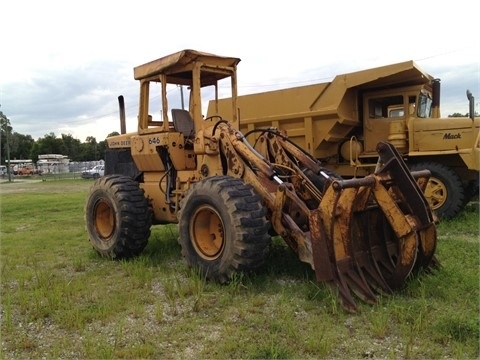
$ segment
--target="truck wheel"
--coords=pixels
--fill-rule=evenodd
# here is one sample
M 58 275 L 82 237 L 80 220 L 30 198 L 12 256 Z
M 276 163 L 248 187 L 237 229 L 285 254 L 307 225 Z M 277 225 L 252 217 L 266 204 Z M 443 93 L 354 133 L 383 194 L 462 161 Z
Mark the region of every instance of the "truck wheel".
M 260 198 L 254 191 L 253 187 L 244 183 L 241 179 L 224 176 L 219 176 L 205 179 L 193 185 L 186 193 L 180 205 L 179 216 L 179 242 L 182 248 L 182 254 L 189 266 L 196 268 L 208 279 L 224 283 L 228 282 L 235 272 L 255 270 L 264 264 L 266 253 L 266 249 L 270 241 L 269 231 L 269 224 L 265 216 L 266 212 Z
M 439 218 L 449 219 L 454 217 L 464 208 L 466 196 L 465 190 L 460 177 L 451 169 L 445 165 L 433 162 L 424 162 L 420 163 L 417 163 L 411 166 L 411 170 L 414 171 L 426 169 L 430 170 L 431 176 L 427 184 L 425 191 L 425 195 L 429 203 Z
M 144 249 L 148 241 L 152 219 L 152 213 L 142 189 L 140 189 L 138 183 L 128 177 L 116 175 L 109 175 L 96 180 L 90 190 L 85 207 L 85 215 L 86 229 L 91 243 L 96 251 L 103 256 L 118 259 L 136 256 Z

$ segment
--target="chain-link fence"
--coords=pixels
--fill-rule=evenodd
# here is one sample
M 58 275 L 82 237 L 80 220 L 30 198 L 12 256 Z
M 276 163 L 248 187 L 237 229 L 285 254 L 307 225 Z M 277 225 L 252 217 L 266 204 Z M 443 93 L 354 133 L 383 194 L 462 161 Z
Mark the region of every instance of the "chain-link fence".
M 42 166 L 37 166 L 34 171 L 26 173 L 24 172 L 18 171 L 18 167 L 11 165 L 10 170 L 10 177 L 12 180 L 17 179 L 40 179 L 44 180 L 77 179 L 82 178 L 82 173 L 85 173 L 97 165 L 104 165 L 103 159 L 98 161 L 72 162 L 57 164 L 53 163 L 49 164 L 45 164 Z M 0 172 L 0 179 L 8 179 L 9 177 L 6 166 L 3 166 Z M 89 178 L 87 175 L 85 178 Z

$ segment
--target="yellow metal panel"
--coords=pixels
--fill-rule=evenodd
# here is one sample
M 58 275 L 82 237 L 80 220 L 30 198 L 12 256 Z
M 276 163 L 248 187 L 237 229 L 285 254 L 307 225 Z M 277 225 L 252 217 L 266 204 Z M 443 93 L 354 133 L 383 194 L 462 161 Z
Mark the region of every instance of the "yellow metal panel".
M 153 135 L 131 136 L 132 148 L 132 156 L 137 166 L 140 171 L 165 171 L 164 166 L 156 149 L 156 147 L 161 141 L 160 139 L 166 134 L 151 134 Z
M 478 126 L 480 126 L 478 122 L 476 128 L 474 122 L 468 118 L 456 118 L 454 122 L 444 118 L 443 124 L 437 119 L 418 119 L 413 123 L 414 139 L 412 151 L 440 151 L 449 150 L 472 149 L 475 140 L 474 136 L 478 135 Z
M 186 142 L 190 141 L 189 139 L 185 140 L 184 135 L 180 133 L 168 133 L 168 137 L 164 138 L 169 141 L 167 145 L 169 155 L 175 169 L 178 170 L 191 169 L 195 169 L 196 167 L 195 155 L 193 149 L 193 143 L 190 144 L 191 148 L 190 150 L 185 149 Z

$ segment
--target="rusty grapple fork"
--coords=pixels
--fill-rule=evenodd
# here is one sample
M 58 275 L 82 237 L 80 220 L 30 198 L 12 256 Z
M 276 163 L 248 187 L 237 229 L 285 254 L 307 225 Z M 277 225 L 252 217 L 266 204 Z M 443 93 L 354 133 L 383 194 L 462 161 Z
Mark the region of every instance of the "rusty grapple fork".
M 380 142 L 377 147 L 382 166 L 375 173 L 361 179 L 341 180 L 333 180 L 324 193 L 318 209 L 309 217 L 310 224 L 314 265 L 317 280 L 335 284 L 344 307 L 347 311 L 356 312 L 357 306 L 352 293 L 367 303 L 376 303 L 378 294 L 387 293 L 402 286 L 414 269 L 428 269 L 438 263 L 434 256 L 436 245 L 436 235 L 435 218 L 423 194 L 423 190 L 419 184 L 425 184 L 431 174 L 428 170 L 413 172 L 409 171 L 396 149 L 390 143 Z

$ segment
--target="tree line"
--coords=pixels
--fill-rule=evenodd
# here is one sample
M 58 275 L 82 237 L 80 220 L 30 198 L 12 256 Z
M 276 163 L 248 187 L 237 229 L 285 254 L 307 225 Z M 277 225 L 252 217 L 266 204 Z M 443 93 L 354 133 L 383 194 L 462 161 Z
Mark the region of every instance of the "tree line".
M 25 135 L 14 131 L 8 118 L 0 110 L 0 164 L 5 164 L 8 156 L 10 160 L 19 159 L 31 159 L 35 164 L 38 160 L 38 156 L 44 154 L 60 154 L 68 156 L 69 160 L 74 162 L 91 161 L 95 161 L 103 159 L 107 145 L 105 140 L 98 142 L 94 136 L 88 136 L 84 143 L 69 134 L 62 134 L 59 138 L 52 132 L 35 141 L 30 135 Z M 454 113 L 448 117 L 457 117 L 470 116 L 458 113 Z M 108 136 L 118 135 L 118 132 L 112 132 Z
M 84 143 L 75 138 L 70 134 L 62 134 L 59 138 L 52 132 L 36 140 L 29 135 L 20 134 L 13 129 L 8 118 L 0 110 L 0 164 L 5 164 L 8 157 L 10 160 L 19 159 L 31 159 L 35 164 L 38 160 L 38 156 L 44 154 L 59 154 L 66 155 L 72 161 L 78 162 L 87 161 L 94 161 L 103 159 L 107 145 L 105 140 L 98 142 L 94 136 L 88 136 Z M 118 132 L 111 132 L 108 136 L 118 135 Z

